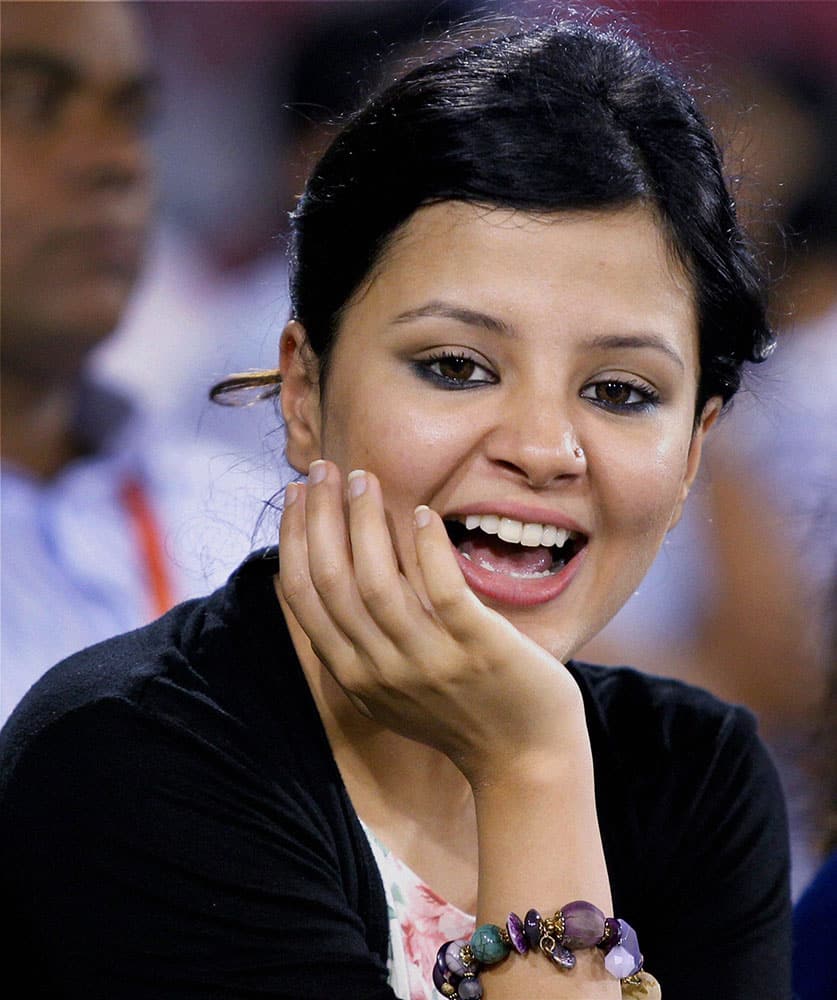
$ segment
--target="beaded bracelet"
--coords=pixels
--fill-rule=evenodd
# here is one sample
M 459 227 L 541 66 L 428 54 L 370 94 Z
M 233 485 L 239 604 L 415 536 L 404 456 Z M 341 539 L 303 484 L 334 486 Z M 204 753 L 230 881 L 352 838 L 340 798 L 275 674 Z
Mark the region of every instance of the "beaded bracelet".
M 642 971 L 643 960 L 635 931 L 625 920 L 606 916 L 590 902 L 578 900 L 565 905 L 550 918 L 544 918 L 536 909 L 529 909 L 523 921 L 514 911 L 509 914 L 505 927 L 489 924 L 479 925 L 471 937 L 445 942 L 438 951 L 432 977 L 435 989 L 449 1000 L 480 1000 L 483 995 L 479 974 L 482 968 L 502 962 L 512 951 L 523 955 L 537 948 L 561 969 L 570 970 L 576 965 L 575 950 L 597 947 L 603 952 L 605 969 L 622 983 L 622 996 L 658 1000 L 661 996 L 659 985 L 653 977 Z

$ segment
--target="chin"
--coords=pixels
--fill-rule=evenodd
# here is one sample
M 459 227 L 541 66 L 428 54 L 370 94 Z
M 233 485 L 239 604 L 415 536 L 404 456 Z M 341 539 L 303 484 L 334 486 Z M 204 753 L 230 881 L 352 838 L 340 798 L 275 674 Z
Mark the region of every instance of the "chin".
M 567 662 L 589 640 L 586 631 L 582 634 L 574 626 L 565 626 L 560 622 L 543 620 L 543 615 L 528 609 L 511 609 L 498 606 L 485 601 L 486 605 L 508 620 L 518 630 L 561 662 Z

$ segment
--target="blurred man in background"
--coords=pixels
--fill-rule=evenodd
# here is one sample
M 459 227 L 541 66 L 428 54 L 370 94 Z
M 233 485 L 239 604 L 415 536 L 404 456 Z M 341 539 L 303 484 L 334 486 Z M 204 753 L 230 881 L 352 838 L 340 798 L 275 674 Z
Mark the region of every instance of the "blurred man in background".
M 48 480 L 87 449 L 73 426 L 82 372 L 87 353 L 115 327 L 137 279 L 151 219 L 153 196 L 151 166 L 145 131 L 155 94 L 155 82 L 130 11 L 113 4 L 4 3 L 2 66 L 2 292 L 3 457 Z
M 2 370 L 2 564 L 0 674 L 0 722 L 43 671 L 66 654 L 162 613 L 176 600 L 217 584 L 247 549 L 258 511 L 253 494 L 230 480 L 212 501 L 219 513 L 212 530 L 212 558 L 206 558 L 206 492 L 213 477 L 211 445 L 144 439 L 141 419 L 126 400 L 85 378 L 87 355 L 117 326 L 139 275 L 155 200 L 147 130 L 156 105 L 157 88 L 135 8 L 123 3 L 2 3 Z

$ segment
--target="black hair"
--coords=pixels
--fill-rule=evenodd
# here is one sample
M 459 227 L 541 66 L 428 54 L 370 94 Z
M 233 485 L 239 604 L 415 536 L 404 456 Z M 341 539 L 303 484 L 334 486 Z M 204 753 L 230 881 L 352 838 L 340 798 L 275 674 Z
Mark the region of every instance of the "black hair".
M 284 45 L 273 70 L 276 94 L 281 98 L 276 110 L 281 119 L 282 134 L 295 137 L 310 126 L 329 129 L 351 113 L 381 85 L 389 63 L 401 53 L 453 29 L 470 15 L 472 4 L 467 0 L 377 0 L 350 4 L 332 1 L 319 3 L 312 27 L 303 32 L 289 53 Z
M 462 48 L 413 69 L 368 101 L 342 128 L 315 168 L 291 217 L 290 285 L 293 316 L 305 327 L 324 384 L 343 310 L 364 283 L 400 228 L 421 206 L 451 200 L 537 212 L 614 208 L 645 202 L 656 212 L 673 252 L 693 281 L 699 320 L 701 370 L 695 416 L 712 395 L 728 401 L 740 385 L 743 362 L 764 360 L 775 342 L 765 317 L 764 280 L 737 221 L 715 140 L 688 91 L 674 75 L 620 27 L 601 30 L 576 21 L 538 26 Z

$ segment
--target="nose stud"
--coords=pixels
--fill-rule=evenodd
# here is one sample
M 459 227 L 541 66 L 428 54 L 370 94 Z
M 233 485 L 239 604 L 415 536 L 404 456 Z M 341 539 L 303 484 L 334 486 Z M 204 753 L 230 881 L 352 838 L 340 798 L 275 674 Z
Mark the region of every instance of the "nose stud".
M 573 454 L 576 459 L 581 460 L 586 456 L 583 450 L 580 446 L 576 446 L 573 450 Z

